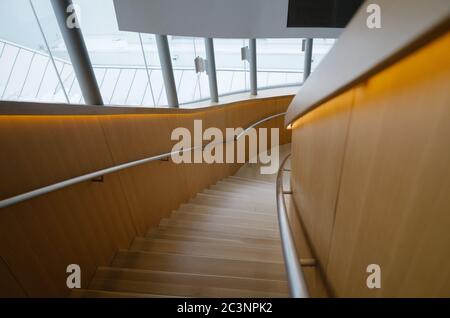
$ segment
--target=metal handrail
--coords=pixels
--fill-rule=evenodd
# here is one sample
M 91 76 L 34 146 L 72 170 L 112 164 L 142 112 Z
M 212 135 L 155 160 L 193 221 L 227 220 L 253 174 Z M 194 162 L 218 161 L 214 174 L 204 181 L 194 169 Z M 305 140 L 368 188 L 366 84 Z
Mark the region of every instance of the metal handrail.
M 21 50 L 29 52 L 34 54 L 39 55 L 43 57 L 49 57 L 48 53 L 41 51 L 29 48 L 13 42 L 7 41 L 9 40 L 0 39 L 0 43 L 14 47 L 15 47 Z M 70 62 L 64 59 L 56 57 L 54 57 L 55 60 L 59 62 L 67 64 L 71 64 Z
M 184 152 L 190 152 L 204 147 L 203 145 L 201 146 L 197 146 L 186 149 L 182 149 L 140 159 L 93 172 L 59 182 L 43 187 L 21 194 L 5 199 L 0 201 L 0 208 L 4 208 L 27 200 L 32 198 L 58 190 L 78 183 L 95 179 L 111 173 L 135 166 L 150 162 L 156 161 L 168 158 L 173 155 L 180 154 Z M 277 117 L 283 116 L 287 113 L 283 112 L 265 118 L 254 123 L 248 127 L 240 134 L 235 137 L 235 138 L 223 141 L 219 141 L 212 144 L 225 144 L 236 141 L 252 128 L 262 123 Z
M 93 69 L 114 69 L 121 70 L 119 69 L 130 70 L 144 70 L 146 69 L 145 65 L 122 65 L 100 64 L 93 64 Z M 304 72 L 300 70 L 292 70 L 271 68 L 269 69 L 258 69 L 258 72 L 269 73 L 284 73 L 297 74 L 301 74 Z M 220 67 L 215 71 L 226 72 L 250 72 L 240 68 Z M 195 71 L 195 68 L 190 66 L 173 66 L 173 70 L 186 71 Z M 149 65 L 146 67 L 150 70 L 160 70 L 161 67 L 153 65 Z M 64 61 L 68 64 L 71 62 Z
M 93 68 L 102 69 L 116 69 L 139 70 L 144 70 L 146 69 L 145 65 L 123 65 L 101 64 L 93 64 Z M 4 44 L 44 57 L 49 57 L 48 53 L 30 48 L 2 39 L 0 39 L 0 43 Z M 273 73 L 287 73 L 300 74 L 304 72 L 301 70 L 294 70 L 275 68 L 269 68 L 265 69 L 259 69 L 258 72 Z M 220 68 L 217 68 L 217 71 L 244 72 L 245 70 L 241 68 L 224 67 Z M 176 70 L 186 70 L 195 71 L 195 67 L 185 66 L 174 66 L 173 69 Z M 57 61 L 71 66 L 71 62 L 65 59 L 57 57 L 54 57 L 55 61 Z M 148 65 L 148 69 L 156 70 L 160 70 L 162 68 L 160 66 Z
M 288 219 L 286 205 L 284 200 L 283 181 L 283 172 L 285 163 L 290 156 L 290 154 L 288 154 L 281 164 L 277 175 L 276 186 L 276 196 L 278 216 L 279 226 L 284 260 L 291 297 L 296 298 L 310 298 L 309 294 L 298 255 L 296 251 L 294 240 Z

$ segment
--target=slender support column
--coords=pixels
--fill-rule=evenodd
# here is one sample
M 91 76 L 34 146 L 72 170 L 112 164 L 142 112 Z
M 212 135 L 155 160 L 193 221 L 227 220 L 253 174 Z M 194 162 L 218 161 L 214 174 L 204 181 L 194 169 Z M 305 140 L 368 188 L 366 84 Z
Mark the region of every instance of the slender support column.
M 168 103 L 169 107 L 179 108 L 179 106 L 176 88 L 173 71 L 168 41 L 166 35 L 155 35 L 158 52 L 164 83 Z
M 50 0 L 55 14 L 66 46 L 77 78 L 81 89 L 82 94 L 86 103 L 92 105 L 103 105 L 103 101 L 89 56 L 80 27 L 70 27 L 67 23 L 68 19 L 72 20 L 74 13 L 72 0 Z
M 250 58 L 249 56 L 250 70 L 250 82 L 251 94 L 253 95 L 257 95 L 257 67 L 256 46 L 256 39 L 250 39 L 249 42 L 249 50 Z
M 304 74 L 303 81 L 307 81 L 306 80 L 309 76 L 311 72 L 312 55 L 313 45 L 313 39 L 311 38 L 307 38 L 309 39 L 305 39 L 305 47 L 304 70 Z
M 212 102 L 218 102 L 218 94 L 217 79 L 216 72 L 215 57 L 213 39 L 211 38 L 205 38 L 205 44 L 207 64 L 208 66 L 207 70 L 209 82 L 209 86 L 211 99 Z

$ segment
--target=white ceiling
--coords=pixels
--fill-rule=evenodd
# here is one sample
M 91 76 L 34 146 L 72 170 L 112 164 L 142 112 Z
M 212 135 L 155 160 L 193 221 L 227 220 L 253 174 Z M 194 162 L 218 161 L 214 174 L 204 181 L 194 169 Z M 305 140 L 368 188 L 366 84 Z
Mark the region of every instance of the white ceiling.
M 335 28 L 287 28 L 288 0 L 113 0 L 120 30 L 147 33 L 186 36 L 225 38 L 304 38 L 308 37 L 325 38 L 337 38 L 343 29 Z

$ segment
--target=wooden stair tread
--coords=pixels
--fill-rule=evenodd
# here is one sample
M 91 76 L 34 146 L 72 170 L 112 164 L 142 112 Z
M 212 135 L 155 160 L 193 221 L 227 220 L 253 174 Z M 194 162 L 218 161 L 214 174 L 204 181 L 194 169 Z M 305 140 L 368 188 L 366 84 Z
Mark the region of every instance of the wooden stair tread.
M 275 186 L 275 183 L 259 179 L 254 179 L 245 177 L 235 176 L 230 176 L 225 179 L 232 179 L 245 181 L 250 182 L 252 182 L 256 184 L 263 184 Z
M 278 229 L 278 225 L 274 221 L 273 219 L 262 219 L 261 217 L 257 216 L 250 217 L 246 216 L 234 216 L 224 215 L 193 213 L 179 211 L 175 211 L 171 214 L 170 218 L 174 220 L 180 220 L 196 222 L 205 222 L 210 223 L 214 222 L 222 224 L 238 225 L 245 226 L 251 226 L 261 228 Z
M 272 189 L 262 188 L 255 186 L 243 186 L 234 184 L 229 182 L 220 181 L 215 184 L 210 185 L 208 188 L 209 189 L 232 192 L 247 193 L 251 194 L 252 193 L 264 193 L 273 194 L 275 189 L 276 188 Z
M 235 208 L 229 208 L 217 206 L 204 205 L 200 204 L 191 203 L 181 204 L 177 211 L 184 212 L 191 212 L 208 214 L 223 215 L 239 215 L 251 217 L 262 217 L 274 220 L 276 222 L 274 214 L 270 213 L 255 211 L 246 210 Z
M 266 189 L 262 188 L 264 189 L 253 187 L 241 187 L 231 183 L 218 182 L 218 183 L 212 185 L 208 187 L 208 189 L 212 189 L 220 191 L 235 192 L 251 194 L 254 193 L 274 193 L 274 191 Z
M 209 287 L 188 285 L 184 285 L 176 283 L 172 284 L 164 283 L 156 283 L 140 281 L 131 281 L 116 279 L 107 279 L 105 280 L 95 280 L 95 286 L 108 290 L 118 290 L 131 291 L 137 293 L 141 293 L 158 292 L 177 297 L 188 297 L 211 298 L 250 298 L 254 297 L 265 298 L 283 298 L 287 297 L 287 294 L 265 292 L 263 291 L 238 289 L 229 289 L 217 287 Z
M 249 202 L 257 206 L 261 205 L 264 206 L 275 206 L 276 204 L 274 201 L 272 196 L 268 196 L 264 194 L 255 194 L 250 196 L 232 195 L 234 194 L 224 193 L 220 192 L 220 193 L 209 193 L 199 192 L 194 198 L 206 198 L 224 200 L 228 201 L 232 200 L 237 203 L 244 203 L 245 207 Z
M 181 206 L 176 210 L 172 212 L 171 216 L 184 215 L 194 217 L 202 217 L 221 218 L 225 218 L 233 220 L 237 219 L 261 221 L 273 223 L 277 223 L 277 215 L 266 213 L 261 213 L 254 211 L 249 211 L 228 209 L 220 207 L 209 206 L 201 205 L 190 204 Z
M 240 208 L 251 212 L 255 212 L 272 214 L 276 214 L 276 209 L 275 205 L 269 206 L 262 204 L 257 204 L 252 202 L 244 201 L 240 201 L 230 200 L 226 198 L 211 198 L 197 197 L 190 200 L 190 202 L 200 205 L 205 205 L 213 207 L 225 207 Z
M 223 179 L 224 180 L 231 180 L 235 182 L 239 182 L 245 184 L 247 183 L 254 184 L 262 185 L 267 186 L 274 186 L 275 184 L 275 182 L 264 180 L 263 180 L 256 178 L 252 178 L 239 176 L 233 175 L 235 176 L 229 176 Z
M 69 296 L 71 298 L 163 298 L 174 297 L 176 296 L 161 295 L 157 295 L 146 293 L 137 293 L 118 291 L 99 290 L 93 289 L 72 289 Z
M 116 255 L 112 263 L 112 267 L 132 268 L 159 271 L 165 271 L 185 273 L 225 276 L 255 278 L 274 280 L 285 280 L 284 265 L 280 263 L 227 259 L 198 256 L 161 253 L 144 252 L 140 251 L 119 250 Z
M 244 235 L 252 237 L 257 237 L 275 239 L 279 239 L 279 235 L 278 228 L 261 228 L 241 225 L 225 224 L 206 222 L 201 222 L 180 220 L 169 218 L 171 219 L 162 219 L 159 226 L 162 228 L 169 227 L 183 228 L 188 229 L 211 232 L 232 234 L 235 235 Z
M 164 225 L 160 225 L 158 228 L 158 233 L 175 234 L 186 234 L 207 237 L 238 240 L 242 242 L 252 242 L 255 244 L 262 243 L 260 244 L 276 245 L 280 245 L 280 238 L 274 234 L 270 234 L 263 237 L 260 233 L 256 233 L 252 231 L 248 231 L 243 233 L 239 230 L 234 231 L 230 229 L 231 230 L 224 229 L 220 231 L 214 231 L 210 229 L 200 229 L 193 227 L 178 225 L 180 226 Z
M 118 250 L 109 267 L 99 267 L 91 281 L 88 290 L 76 290 L 70 297 L 246 297 L 288 297 L 288 290 L 279 233 L 276 209 L 275 183 L 262 180 L 236 176 L 232 176 L 220 181 L 199 193 L 187 202 L 183 204 L 167 218 L 162 219 L 158 227 L 150 229 L 144 237 L 136 237 L 128 249 Z M 303 266 L 308 266 L 315 260 L 307 259 L 302 261 Z
M 257 190 L 262 192 L 267 191 L 275 191 L 275 184 L 272 184 L 268 183 L 264 184 L 256 182 L 245 181 L 236 179 L 227 178 L 220 181 L 218 182 L 221 183 L 226 183 L 233 184 L 235 187 L 240 188 L 244 188 L 249 187 L 257 189 Z
M 238 199 L 249 200 L 257 200 L 261 199 L 263 203 L 264 202 L 268 202 L 272 203 L 273 199 L 273 198 L 264 194 L 260 194 L 256 193 L 257 194 L 242 192 L 232 192 L 220 190 L 210 189 L 206 189 L 201 192 L 201 194 L 211 195 L 221 197 L 223 197 L 240 200 Z M 258 199 L 255 199 L 257 195 Z
M 161 294 L 180 295 L 180 290 L 170 287 L 175 286 L 184 286 L 190 289 L 197 289 L 197 293 L 201 292 L 203 289 L 216 288 L 233 289 L 237 291 L 241 290 L 254 292 L 263 291 L 266 293 L 287 294 L 288 290 L 288 285 L 286 281 L 225 276 L 172 272 L 122 268 L 100 267 L 97 272 L 95 278 L 91 283 L 91 288 L 104 289 L 125 289 L 120 284 L 128 284 L 127 290 L 134 292 L 156 293 Z M 116 282 L 112 287 L 110 281 Z
M 232 240 L 236 242 L 240 242 L 243 244 L 259 245 L 268 246 L 280 246 L 280 240 L 278 239 L 265 238 L 257 237 L 253 237 L 247 234 L 236 235 L 228 233 L 223 233 L 208 231 L 202 231 L 193 229 L 189 229 L 178 227 L 159 227 L 155 235 L 167 234 L 178 235 L 184 235 L 200 237 L 204 238 L 206 240 L 211 238 L 214 239 L 219 239 Z M 151 233 L 145 236 L 154 237 L 155 233 Z
M 188 242 L 160 239 L 136 238 L 131 245 L 130 250 L 164 253 L 182 254 L 219 258 L 224 258 L 250 260 L 258 261 L 283 262 L 281 248 L 272 248 L 250 247 L 240 244 L 223 244 L 203 242 Z
M 246 182 L 246 183 L 234 180 L 226 179 L 224 179 L 216 183 L 218 185 L 226 185 L 231 186 L 235 188 L 242 189 L 246 189 L 251 191 L 275 193 L 275 184 L 269 186 Z
M 280 248 L 281 246 L 279 241 L 275 242 L 277 244 L 272 244 L 272 242 L 253 242 L 252 239 L 240 238 L 217 238 L 193 234 L 181 233 L 180 234 L 166 233 L 159 231 L 155 233 L 149 233 L 143 238 L 152 239 L 152 238 L 161 239 L 174 240 L 190 242 L 210 243 L 223 244 L 233 244 L 243 246 L 259 248 Z

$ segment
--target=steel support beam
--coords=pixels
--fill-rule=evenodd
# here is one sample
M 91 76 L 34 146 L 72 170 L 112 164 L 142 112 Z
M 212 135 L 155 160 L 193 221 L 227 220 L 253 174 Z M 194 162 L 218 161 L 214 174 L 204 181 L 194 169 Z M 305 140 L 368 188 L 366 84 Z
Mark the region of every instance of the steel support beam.
M 249 42 L 249 50 L 250 78 L 250 84 L 251 94 L 253 95 L 257 95 L 257 67 L 256 46 L 256 39 L 250 39 Z
M 311 38 L 307 38 L 309 39 L 305 39 L 304 62 L 304 71 L 303 82 L 307 81 L 306 80 L 309 76 L 311 72 L 312 55 L 313 45 L 313 39 Z
M 213 102 L 218 102 L 218 94 L 217 79 L 216 72 L 215 57 L 213 39 L 211 38 L 205 38 L 205 44 L 207 64 L 207 72 L 209 81 L 209 85 L 211 100 Z
M 173 71 L 168 40 L 166 35 L 155 35 L 158 52 L 164 83 L 168 104 L 169 107 L 179 108 L 176 86 Z
M 69 27 L 67 24 L 68 17 L 76 13 L 66 9 L 73 5 L 72 0 L 50 0 L 55 14 L 66 46 L 77 78 L 79 83 L 82 94 L 86 103 L 92 105 L 103 105 L 103 101 L 95 75 L 84 40 L 80 27 Z

